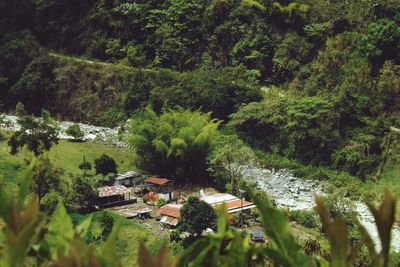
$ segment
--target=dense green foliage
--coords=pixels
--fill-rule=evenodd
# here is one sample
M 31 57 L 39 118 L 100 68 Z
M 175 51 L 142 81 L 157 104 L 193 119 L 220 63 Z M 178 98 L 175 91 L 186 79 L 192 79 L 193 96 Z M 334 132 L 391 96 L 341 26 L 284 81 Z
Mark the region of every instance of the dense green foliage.
M 126 139 L 127 143 L 137 154 L 137 163 L 140 168 L 150 173 L 157 173 L 164 176 L 175 178 L 178 183 L 198 183 L 205 182 L 207 165 L 207 156 L 212 149 L 215 137 L 218 133 L 219 121 L 210 118 L 210 114 L 205 114 L 197 111 L 193 112 L 189 110 L 172 110 L 158 115 L 151 109 L 147 108 L 141 115 L 132 119 L 130 123 L 129 132 Z
M 391 231 L 395 220 L 396 198 L 387 190 L 384 200 L 378 208 L 368 204 L 376 222 L 382 248 L 377 252 L 370 236 L 362 225 L 354 221 L 362 238 L 354 243 L 350 242 L 348 229 L 340 214 L 332 220 L 322 198 L 316 197 L 317 209 L 323 228 L 330 243 L 330 253 L 323 257 L 306 254 L 290 232 L 288 219 L 269 204 L 268 200 L 259 196 L 254 196 L 254 201 L 260 213 L 263 229 L 268 238 L 268 244 L 251 244 L 249 239 L 229 226 L 227 212 L 223 204 L 218 213 L 217 232 L 198 240 L 171 263 L 166 246 L 162 247 L 154 259 L 142 245 L 139 251 L 139 266 L 185 266 L 189 265 L 200 266 L 267 266 L 271 263 L 277 266 L 352 266 L 357 262 L 365 266 L 389 266 L 390 256 Z M 117 253 L 118 242 L 117 238 L 122 220 L 115 221 L 115 216 L 105 213 L 100 214 L 98 221 L 101 226 L 100 236 L 110 235 L 97 251 L 93 246 L 97 236 L 93 229 L 93 215 L 88 216 L 76 227 L 60 201 L 51 217 L 47 220 L 45 213 L 39 211 L 39 202 L 37 196 L 29 194 L 29 186 L 33 174 L 32 169 L 35 164 L 34 160 L 19 181 L 17 194 L 0 188 L 0 215 L 4 223 L 0 237 L 1 250 L 0 261 L 2 266 L 49 265 L 62 266 L 120 266 L 120 260 Z M 204 228 L 214 222 L 215 216 L 214 210 L 197 199 L 191 198 L 186 206 L 188 214 L 186 223 L 198 222 L 193 229 L 199 234 L 199 227 Z M 365 255 L 361 250 L 364 246 L 367 250 Z
M 195 197 L 189 197 L 188 201 L 183 206 L 180 211 L 181 215 L 179 221 L 179 231 L 183 232 L 187 232 L 192 235 L 201 236 L 202 233 L 209 228 L 215 230 L 216 226 L 216 215 L 214 209 L 206 202 L 202 201 Z
M 393 156 L 400 120 L 400 2 L 395 0 L 337 1 L 319 0 L 135 0 L 64 1 L 58 0 L 0 0 L 0 102 L 0 111 L 13 112 L 20 116 L 21 130 L 12 133 L 0 132 L 0 140 L 11 135 L 9 142 L 13 155 L 0 155 L 0 171 L 5 172 L 6 188 L 15 188 L 15 174 L 25 167 L 17 152 L 26 147 L 36 155 L 43 154 L 33 168 L 33 181 L 29 189 L 39 195 L 39 199 L 29 202 L 29 212 L 23 212 L 22 201 L 13 206 L 11 196 L 0 200 L 0 211 L 6 226 L 0 238 L 1 245 L 0 258 L 2 265 L 20 266 L 28 256 L 30 261 L 47 260 L 54 265 L 61 261 L 79 263 L 90 255 L 83 265 L 108 266 L 116 264 L 115 256 L 89 249 L 78 237 L 60 202 L 62 196 L 68 210 L 90 210 L 97 195 L 98 177 L 91 177 L 88 163 L 81 165 L 84 175 L 78 169 L 83 155 L 89 154 L 74 143 L 69 144 L 68 156 L 50 160 L 57 142 L 57 129 L 46 113 L 42 119 L 34 119 L 30 114 L 39 115 L 44 108 L 60 119 L 110 126 L 121 125 L 129 118 L 127 143 L 135 150 L 137 166 L 145 172 L 161 174 L 180 183 L 213 181 L 218 188 L 236 193 L 239 186 L 252 187 L 241 180 L 241 166 L 253 161 L 253 149 L 266 166 L 292 168 L 297 176 L 329 180 L 333 192 L 346 183 L 346 195 L 355 198 L 359 196 L 361 187 L 371 188 L 368 193 L 373 199 L 376 194 L 373 181 L 381 178 L 397 188 L 398 162 L 388 161 L 389 171 L 381 175 L 389 156 Z M 218 233 L 199 241 L 182 256 L 181 262 L 194 265 L 240 266 L 267 263 L 288 266 L 311 266 L 319 260 L 302 252 L 289 232 L 287 223 L 281 214 L 256 200 L 270 245 L 261 249 L 250 244 L 221 220 Z M 346 203 L 327 200 L 330 211 L 318 200 L 319 214 L 331 245 L 331 251 L 327 260 L 320 259 L 320 265 L 349 266 L 355 262 L 357 245 L 350 249 L 350 242 L 358 241 L 365 246 L 367 264 L 385 267 L 388 263 L 390 234 L 388 230 L 393 224 L 394 200 L 388 194 L 380 210 L 370 207 L 376 219 L 383 250 L 376 252 L 362 227 L 351 221 Z M 129 166 L 126 159 L 134 153 L 125 153 L 119 159 L 96 173 L 116 173 L 116 165 Z M 312 214 L 294 213 L 292 219 L 310 227 L 317 225 Z M 38 206 L 49 213 L 55 210 L 54 219 L 47 224 L 38 213 Z M 111 223 L 109 217 L 104 224 L 108 236 Z M 18 223 L 16 228 L 9 216 L 11 210 Z M 360 230 L 361 240 L 353 237 L 353 230 Z M 91 161 L 104 152 L 89 153 Z M 59 173 L 56 164 L 64 165 L 65 173 Z M 346 224 L 352 224 L 352 233 L 347 233 Z M 346 213 L 347 220 L 340 219 L 339 213 Z M 74 128 L 76 138 L 82 134 Z M 146 260 L 152 258 L 142 250 Z M 24 235 L 17 235 L 22 228 Z M 329 217 L 337 220 L 332 224 Z
M 99 158 L 94 160 L 96 174 L 101 174 L 104 176 L 110 173 L 116 174 L 117 172 L 117 165 L 114 159 L 105 154 L 104 154 Z
M 220 135 L 216 141 L 215 149 L 210 154 L 208 157 L 208 171 L 210 176 L 214 178 L 214 184 L 219 190 L 224 191 L 228 189 L 233 195 L 239 195 L 239 184 L 242 180 L 242 172 L 245 167 L 255 163 L 255 156 L 251 149 L 247 146 L 235 135 Z
M 3 36 L 0 43 L 0 99 L 5 104 L 3 109 L 10 111 L 18 101 L 23 102 L 28 112 L 38 114 L 44 107 L 55 115 L 72 120 L 114 126 L 151 105 L 156 113 L 176 106 L 210 112 L 213 117 L 227 121 L 232 113 L 233 124 L 242 136 L 253 145 L 303 162 L 329 166 L 359 176 L 364 180 L 375 173 L 376 168 L 381 164 L 389 127 L 399 125 L 400 91 L 399 56 L 400 30 L 399 23 L 400 5 L 396 0 L 358 1 L 295 0 L 291 1 L 242 0 L 140 1 L 100 1 L 76 2 L 26 0 L 16 3 L 7 0 L 0 7 L 0 32 Z M 271 99 L 271 91 L 277 91 L 278 98 Z M 71 53 L 74 57 L 60 55 Z M 261 102 L 263 92 L 266 100 Z
M 319 96 L 296 98 L 289 96 L 285 97 L 272 92 L 264 102 L 249 104 L 236 113 L 232 115 L 230 125 L 236 129 L 244 139 L 256 146 L 260 147 L 266 151 L 280 154 L 304 163 L 321 164 L 347 171 L 364 179 L 367 174 L 372 174 L 381 161 L 381 154 L 386 146 L 385 137 L 388 132 L 391 119 L 390 115 L 386 116 L 379 114 L 374 118 L 363 115 L 357 118 L 353 112 L 347 110 L 355 106 L 345 106 L 343 101 L 335 102 L 329 101 Z
M 32 116 L 25 115 L 19 118 L 18 122 L 20 126 L 20 129 L 12 134 L 8 142 L 11 150 L 10 152 L 14 154 L 21 148 L 25 146 L 27 147 L 29 151 L 33 152 L 36 156 L 46 151 L 50 150 L 52 145 L 58 143 L 58 129 L 56 123 L 49 117 L 47 115 L 40 118 L 36 118 Z
M 94 261 L 85 259 L 89 253 L 93 255 L 93 250 L 88 248 L 83 242 L 79 235 L 85 236 L 91 220 L 91 217 L 75 229 L 63 205 L 59 204 L 50 221 L 46 221 L 46 214 L 39 212 L 39 202 L 37 196 L 28 197 L 28 190 L 31 178 L 31 173 L 28 169 L 24 176 L 20 180 L 20 187 L 18 193 L 14 195 L 2 189 L 0 195 L 2 199 L 0 209 L 2 220 L 6 226 L 2 228 L 1 243 L 3 248 L 1 253 L 0 260 L 2 266 L 15 266 L 38 265 L 53 262 L 56 266 L 58 261 L 71 262 L 74 260 L 81 263 Z M 71 250 L 72 246 L 76 246 L 75 252 L 79 252 L 73 256 Z M 105 259 L 104 265 L 107 265 L 107 259 Z M 79 250 L 76 249 L 80 246 Z M 95 261 L 99 264 L 98 260 Z
M 49 158 L 44 156 L 38 158 L 36 163 L 33 168 L 33 180 L 34 182 L 32 186 L 32 190 L 36 193 L 40 201 L 44 196 L 52 191 L 61 191 L 61 183 L 60 178 L 63 170 L 61 170 L 53 166 L 53 165 Z
M 80 140 L 84 137 L 84 133 L 80 128 L 79 124 L 72 124 L 67 128 L 66 133 L 74 138 L 75 141 Z

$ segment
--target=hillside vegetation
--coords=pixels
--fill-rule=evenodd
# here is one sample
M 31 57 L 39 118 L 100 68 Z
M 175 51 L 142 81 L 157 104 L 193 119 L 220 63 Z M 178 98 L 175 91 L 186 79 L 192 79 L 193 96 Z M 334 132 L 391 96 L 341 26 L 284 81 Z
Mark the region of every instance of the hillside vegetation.
M 395 195 L 400 193 L 400 0 L 71 0 L 0 0 L 0 266 L 136 266 L 214 266 L 398 266 L 400 253 L 391 253 L 391 231 L 399 234 L 396 217 L 400 213 Z M 176 231 L 161 229 L 156 217 L 129 220 L 105 211 L 94 211 L 99 199 L 99 189 L 112 175 L 131 170 L 173 179 L 184 206 Z M 327 198 L 316 197 L 317 213 L 311 210 L 295 211 L 289 203 L 283 213 L 275 209 L 258 182 L 262 175 L 250 179 L 244 172 L 254 167 L 266 172 L 270 169 L 288 169 L 294 174 L 288 179 L 307 178 L 324 188 Z M 223 208 L 216 213 L 210 205 L 195 198 L 186 198 L 186 188 L 226 192 L 255 203 L 255 212 L 230 214 Z M 120 126 L 116 137 L 125 147 L 83 141 L 92 131 L 82 132 L 78 123 L 67 130 L 74 136 L 74 140 L 59 140 L 59 119 L 111 127 Z M 243 235 L 244 225 L 258 227 L 268 239 L 266 245 L 250 243 L 250 238 Z M 354 216 L 366 213 L 355 208 L 350 201 L 365 197 L 381 206 L 366 203 L 373 216 L 358 219 Z M 294 201 L 301 201 L 302 192 L 315 193 L 312 183 L 306 188 L 286 186 Z M 19 129 L 8 124 L 3 112 L 17 114 Z M 289 229 L 294 225 L 302 225 L 299 231 L 304 238 L 295 238 Z M 214 235 L 201 236 L 207 228 L 215 229 Z M 371 233 L 362 224 L 376 224 Z M 173 265 L 170 254 L 180 254 Z M 160 246 L 164 240 L 169 241 L 169 256 L 167 246 Z M 378 252 L 373 241 L 381 241 Z M 156 201 L 156 206 L 163 206 L 166 201 Z M 144 190 L 136 193 L 139 201 Z M 154 259 L 149 253 L 153 254 L 161 248 Z
M 358 176 L 363 180 L 374 174 L 382 162 L 388 144 L 389 126 L 399 127 L 400 91 L 400 49 L 399 4 L 396 0 L 352 1 L 298 0 L 294 1 L 238 0 L 225 0 L 111 1 L 107 0 L 93 1 L 24 0 L 20 1 L 5 1 L 0 7 L 0 30 L 2 37 L 0 45 L 0 97 L 5 111 L 12 111 L 18 102 L 22 102 L 29 113 L 39 114 L 43 107 L 59 118 L 115 126 L 150 105 L 157 114 L 177 106 L 211 113 L 213 117 L 228 122 L 227 126 L 250 144 L 268 153 L 276 153 L 305 164 L 328 166 Z

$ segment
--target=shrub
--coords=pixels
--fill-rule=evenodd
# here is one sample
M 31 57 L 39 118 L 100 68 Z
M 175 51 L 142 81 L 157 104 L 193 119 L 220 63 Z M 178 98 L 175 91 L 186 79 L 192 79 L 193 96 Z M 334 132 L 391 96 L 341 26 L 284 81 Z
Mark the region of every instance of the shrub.
M 167 203 L 168 202 L 164 199 L 161 198 L 156 201 L 156 206 L 159 207 L 165 206 Z
M 295 221 L 301 225 L 302 225 L 308 228 L 315 228 L 320 226 L 320 224 L 316 213 L 312 211 L 302 210 L 293 210 L 289 212 L 289 219 L 293 221 Z
M 61 200 L 61 196 L 59 192 L 53 190 L 48 193 L 44 195 L 40 202 L 42 202 L 40 204 L 41 208 L 49 214 L 52 214 L 55 210 L 59 204 Z
M 102 234 L 102 236 L 103 240 L 107 239 L 107 238 L 111 232 L 114 225 L 114 218 L 110 212 L 106 211 L 104 211 L 100 216 L 99 221 L 103 229 Z
M 80 140 L 84 137 L 84 133 L 81 129 L 79 125 L 80 124 L 71 124 L 66 131 L 67 134 L 73 137 L 75 141 Z

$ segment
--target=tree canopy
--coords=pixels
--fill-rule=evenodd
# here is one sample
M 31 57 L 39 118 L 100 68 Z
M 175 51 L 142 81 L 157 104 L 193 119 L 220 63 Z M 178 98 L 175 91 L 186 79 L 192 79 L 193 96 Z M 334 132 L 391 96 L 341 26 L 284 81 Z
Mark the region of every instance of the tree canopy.
M 19 118 L 18 122 L 20 126 L 20 130 L 14 132 L 11 136 L 8 143 L 11 148 L 11 153 L 15 153 L 21 148 L 25 146 L 32 152 L 37 156 L 42 153 L 49 150 L 53 144 L 58 143 L 58 127 L 56 123 L 50 118 L 48 114 L 44 113 L 41 118 L 36 118 L 31 115 L 31 116 L 26 115 Z
M 138 166 L 146 171 L 177 179 L 178 182 L 187 182 L 196 183 L 204 181 L 206 174 L 206 157 L 213 147 L 214 139 L 218 133 L 219 121 L 210 118 L 210 114 L 202 113 L 198 111 L 182 110 L 171 110 L 159 115 L 148 107 L 140 116 L 131 119 L 129 133 L 126 139 L 127 144 L 135 151 L 138 156 Z
M 206 202 L 202 201 L 195 197 L 189 197 L 188 201 L 183 206 L 180 211 L 179 227 L 179 231 L 191 233 L 190 234 L 199 236 L 208 228 L 212 229 L 216 229 L 216 214 L 213 208 Z
M 79 125 L 80 124 L 72 124 L 67 128 L 66 133 L 74 138 L 75 141 L 80 140 L 84 137 L 84 133 L 81 129 Z
M 94 162 L 95 166 L 96 174 L 101 174 L 104 176 L 108 175 L 110 173 L 116 174 L 117 172 L 117 167 L 118 167 L 116 163 L 112 158 L 105 154 L 102 154 L 100 158 L 96 159 L 95 160 Z M 85 168 L 89 166 L 86 163 L 85 166 L 82 165 L 82 167 L 86 167 Z

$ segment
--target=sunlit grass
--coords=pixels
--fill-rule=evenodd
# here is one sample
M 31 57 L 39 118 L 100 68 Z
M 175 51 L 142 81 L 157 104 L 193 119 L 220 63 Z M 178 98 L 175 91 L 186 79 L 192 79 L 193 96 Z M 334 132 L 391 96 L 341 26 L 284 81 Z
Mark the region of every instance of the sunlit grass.
M 130 170 L 133 168 L 133 152 L 125 148 L 108 145 L 93 143 L 87 143 L 71 142 L 62 140 L 50 150 L 49 155 L 53 162 L 67 173 L 78 174 L 83 172 L 78 168 L 84 157 L 86 161 L 92 163 L 92 167 L 94 167 L 94 160 L 100 157 L 103 153 L 106 154 L 115 160 L 118 166 L 118 171 L 122 172 Z M 94 168 L 89 173 L 95 174 Z
M 92 164 L 92 170 L 87 173 L 94 174 L 94 160 L 99 157 L 104 153 L 113 158 L 117 163 L 119 173 L 133 169 L 133 163 L 132 159 L 134 158 L 133 152 L 125 148 L 116 147 L 109 145 L 85 142 L 84 143 L 74 142 L 70 142 L 62 139 L 58 144 L 53 146 L 48 154 L 53 163 L 58 167 L 64 170 L 65 175 L 74 174 L 72 175 L 78 175 L 83 172 L 79 169 L 79 165 L 84 159 Z M 24 153 L 22 152 L 15 155 L 10 155 L 6 141 L 0 141 L 0 176 L 3 176 L 8 182 L 12 182 L 21 170 L 26 167 L 24 160 Z
M 19 173 L 25 166 L 23 159 L 19 156 L 10 155 L 8 151 L 9 149 L 7 145 L 6 141 L 0 141 L 0 177 L 5 179 L 6 185 L 10 186 L 11 185 L 15 185 L 16 183 L 16 179 Z

